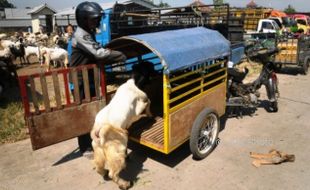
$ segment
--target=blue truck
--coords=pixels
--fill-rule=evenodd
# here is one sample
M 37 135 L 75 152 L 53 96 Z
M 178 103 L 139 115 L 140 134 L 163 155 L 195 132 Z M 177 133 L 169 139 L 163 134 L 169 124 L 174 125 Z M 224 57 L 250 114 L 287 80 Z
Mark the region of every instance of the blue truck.
M 103 47 L 112 40 L 119 37 L 154 32 L 187 28 L 202 26 L 211 29 L 219 31 L 231 44 L 231 61 L 238 64 L 244 55 L 243 28 L 243 20 L 239 18 L 233 17 L 230 14 L 230 8 L 228 4 L 218 5 L 189 6 L 183 7 L 174 7 L 155 9 L 131 10 L 123 4 L 118 4 L 116 3 L 113 8 L 104 10 L 104 15 L 102 18 L 99 31 L 96 36 L 96 39 Z

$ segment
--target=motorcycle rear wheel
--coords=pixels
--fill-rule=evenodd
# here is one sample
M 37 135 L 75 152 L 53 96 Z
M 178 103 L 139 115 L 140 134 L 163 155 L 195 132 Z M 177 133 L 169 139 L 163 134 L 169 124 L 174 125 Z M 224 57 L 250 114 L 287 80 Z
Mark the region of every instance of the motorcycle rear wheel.
M 278 102 L 276 101 L 272 102 L 270 102 L 270 106 L 271 110 L 269 111 L 274 112 L 278 112 Z
M 274 101 L 270 101 L 269 106 L 270 112 L 278 112 L 278 100 L 279 96 L 280 96 L 277 82 L 273 81 L 272 84 L 274 86 L 273 90 L 274 88 L 275 97 L 274 95 L 275 99 Z

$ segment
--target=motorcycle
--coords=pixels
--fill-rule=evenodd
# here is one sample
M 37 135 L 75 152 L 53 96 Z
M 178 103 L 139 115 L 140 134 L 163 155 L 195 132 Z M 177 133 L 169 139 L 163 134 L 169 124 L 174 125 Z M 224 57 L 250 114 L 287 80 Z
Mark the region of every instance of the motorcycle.
M 233 108 L 233 112 L 237 108 L 242 116 L 241 108 L 257 108 L 259 104 L 259 99 L 260 95 L 259 90 L 263 84 L 266 88 L 267 94 L 269 101 L 268 109 L 272 112 L 278 112 L 278 100 L 279 96 L 278 79 L 276 74 L 274 71 L 275 67 L 272 62 L 266 61 L 268 62 L 263 63 L 262 71 L 257 79 L 250 83 L 245 84 L 242 82 L 245 77 L 247 72 L 242 77 L 234 75 L 234 73 L 228 71 L 227 99 L 227 108 Z

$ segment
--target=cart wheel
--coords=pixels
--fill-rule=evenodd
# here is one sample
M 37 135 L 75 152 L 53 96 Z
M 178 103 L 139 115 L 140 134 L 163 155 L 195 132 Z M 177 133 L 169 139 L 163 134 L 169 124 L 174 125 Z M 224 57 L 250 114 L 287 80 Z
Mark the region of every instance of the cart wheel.
M 308 60 L 304 62 L 303 67 L 303 74 L 306 75 L 308 74 L 309 64 L 310 64 L 310 60 Z
M 207 108 L 200 112 L 200 113 L 197 118 L 196 118 L 192 128 L 190 139 L 190 149 L 193 155 L 194 160 L 195 159 L 200 160 L 208 156 L 212 151 L 217 144 L 217 140 L 219 131 L 219 118 L 215 111 L 211 109 Z

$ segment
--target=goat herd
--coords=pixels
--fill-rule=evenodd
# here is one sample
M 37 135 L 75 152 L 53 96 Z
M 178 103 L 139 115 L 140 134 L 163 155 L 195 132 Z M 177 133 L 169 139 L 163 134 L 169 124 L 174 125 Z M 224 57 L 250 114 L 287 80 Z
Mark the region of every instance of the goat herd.
M 0 60 L 7 59 L 11 59 L 13 63 L 18 57 L 21 65 L 30 64 L 29 58 L 32 56 L 37 58 L 30 59 L 34 62 L 39 62 L 41 66 L 46 68 L 47 71 L 49 71 L 52 63 L 54 67 L 60 66 L 66 68 L 68 63 L 68 59 L 67 44 L 70 37 L 68 33 L 66 33 L 63 35 L 53 35 L 49 36 L 43 33 L 16 33 L 12 37 L 4 33 L 0 34 L 0 42 L 2 49 L 0 49 Z

